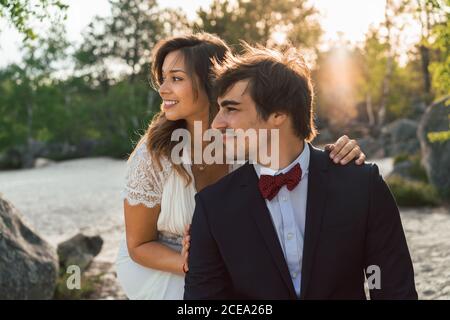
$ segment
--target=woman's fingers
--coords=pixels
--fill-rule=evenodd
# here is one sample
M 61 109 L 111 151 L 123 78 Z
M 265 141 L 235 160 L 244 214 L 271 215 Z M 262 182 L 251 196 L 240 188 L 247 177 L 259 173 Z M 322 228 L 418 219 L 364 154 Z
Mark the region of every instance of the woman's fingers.
M 356 160 L 356 164 L 359 165 L 364 164 L 364 163 L 366 159 L 366 155 L 361 151 L 361 152 L 358 159 Z
M 185 225 L 184 231 L 184 235 L 189 235 L 190 231 L 190 224 L 186 224 L 188 225 Z
M 184 260 L 183 269 L 184 272 L 188 272 L 189 270 L 188 264 L 188 260 L 190 244 L 190 239 L 191 241 L 190 234 L 190 224 L 185 225 L 184 234 L 182 241 L 182 250 L 181 254 Z
M 339 162 L 344 165 L 348 163 L 354 159 L 358 159 L 361 152 L 358 146 L 356 146 Z
M 334 145 L 333 149 L 330 154 L 330 158 L 333 159 L 336 164 L 339 160 L 336 161 L 335 157 L 339 154 L 342 148 L 348 143 L 350 139 L 349 140 L 348 136 L 344 135 L 338 139 Z
M 187 235 L 183 237 L 182 241 L 182 245 L 183 247 L 188 246 L 190 246 L 190 237 L 191 236 Z
M 341 150 L 336 156 L 334 160 L 335 160 L 336 163 L 339 162 L 342 164 L 346 164 L 351 160 L 358 157 L 360 153 L 360 150 L 358 145 L 357 145 L 355 140 L 349 140 L 349 141 Z
M 185 273 L 189 271 L 188 263 L 189 251 L 189 242 L 186 242 L 183 246 L 182 251 L 182 255 L 184 263 L 183 264 L 183 272 L 185 272 Z

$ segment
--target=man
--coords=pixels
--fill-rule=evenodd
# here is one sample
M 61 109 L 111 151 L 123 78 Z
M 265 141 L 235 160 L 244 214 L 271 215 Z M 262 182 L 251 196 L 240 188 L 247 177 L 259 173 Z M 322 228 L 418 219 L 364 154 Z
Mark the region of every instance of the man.
M 417 299 L 414 281 L 414 273 L 397 206 L 375 164 L 341 166 L 334 164 L 326 153 L 308 144 L 315 136 L 313 116 L 313 90 L 309 71 L 301 56 L 293 49 L 283 53 L 247 46 L 246 53 L 239 57 L 231 58 L 217 70 L 217 87 L 220 109 L 211 126 L 224 132 L 226 144 L 233 140 L 225 133 L 231 129 L 279 129 L 279 148 L 278 167 L 247 163 L 215 184 L 196 194 L 196 207 L 190 231 L 189 271 L 186 276 L 184 299 L 365 299 L 364 283 L 365 273 L 374 273 L 378 280 L 370 289 L 370 299 Z

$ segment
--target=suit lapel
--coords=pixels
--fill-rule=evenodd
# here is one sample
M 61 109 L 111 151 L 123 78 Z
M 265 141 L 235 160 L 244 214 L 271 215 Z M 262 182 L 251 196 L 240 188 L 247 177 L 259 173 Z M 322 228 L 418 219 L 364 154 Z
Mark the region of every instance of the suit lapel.
M 252 164 L 246 163 L 245 174 L 241 188 L 243 194 L 242 198 L 247 199 L 247 209 L 251 214 L 260 232 L 266 246 L 272 257 L 274 262 L 278 269 L 281 277 L 289 292 L 290 297 L 293 299 L 297 298 L 295 291 L 279 240 L 272 222 L 270 214 L 265 202 L 260 193 L 258 187 L 258 178 Z
M 302 268 L 301 299 L 305 299 L 312 270 L 317 245 L 319 238 L 323 215 L 325 211 L 326 205 L 328 178 L 327 171 L 329 162 L 328 155 L 308 144 L 311 152 L 309 168 L 308 182 L 307 206 L 306 211 L 305 232 L 303 256 Z

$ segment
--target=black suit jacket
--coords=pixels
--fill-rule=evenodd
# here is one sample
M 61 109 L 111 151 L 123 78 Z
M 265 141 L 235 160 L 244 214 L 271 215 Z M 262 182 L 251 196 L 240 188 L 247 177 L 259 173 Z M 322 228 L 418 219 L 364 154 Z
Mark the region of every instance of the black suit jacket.
M 396 203 L 375 164 L 336 166 L 329 158 L 327 153 L 308 145 L 311 151 L 310 158 L 305 231 L 301 284 L 301 299 L 365 299 L 364 285 L 364 270 L 371 265 L 379 266 L 381 273 L 381 289 L 370 289 L 371 299 L 417 299 L 413 268 Z M 189 257 L 189 271 L 186 276 L 184 299 L 297 299 L 283 253 L 267 207 L 258 189 L 258 178 L 253 166 L 247 163 L 215 184 L 204 189 L 196 195 L 196 205 L 191 228 L 191 243 Z

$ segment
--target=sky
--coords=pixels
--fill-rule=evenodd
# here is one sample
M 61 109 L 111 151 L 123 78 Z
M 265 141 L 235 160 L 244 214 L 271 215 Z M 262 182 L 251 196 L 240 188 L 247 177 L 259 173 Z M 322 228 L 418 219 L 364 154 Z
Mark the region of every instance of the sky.
M 322 40 L 325 43 L 338 40 L 341 37 L 353 43 L 361 42 L 370 26 L 379 24 L 383 20 L 385 0 L 316 0 L 311 1 L 320 12 L 321 17 L 320 22 L 324 30 L 324 34 Z M 108 0 L 65 0 L 69 6 L 66 23 L 68 38 L 71 42 L 79 43 L 82 38 L 82 31 L 89 23 L 95 15 L 108 16 L 110 8 Z M 0 20 L 0 67 L 13 62 L 18 62 L 21 56 L 19 49 L 21 36 L 13 29 L 7 26 L 5 22 Z M 178 8 L 182 8 L 190 19 L 194 19 L 196 15 L 196 10 L 200 7 L 207 8 L 212 0 L 159 0 L 160 7 Z M 407 43 L 413 43 L 418 40 L 417 31 L 410 27 L 409 32 L 406 32 L 404 41 Z

